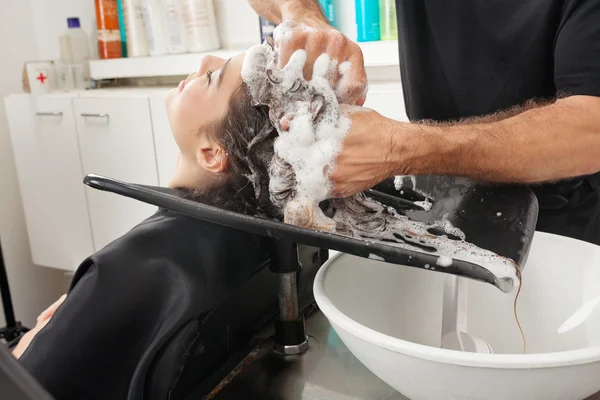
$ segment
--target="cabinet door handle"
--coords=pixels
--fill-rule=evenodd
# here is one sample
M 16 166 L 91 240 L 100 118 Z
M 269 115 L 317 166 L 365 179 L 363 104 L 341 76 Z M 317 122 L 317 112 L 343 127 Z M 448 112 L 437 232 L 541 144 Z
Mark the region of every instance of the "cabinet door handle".
M 36 112 L 36 115 L 39 116 L 49 116 L 62 117 L 63 113 L 64 112 Z
M 80 115 L 85 118 L 106 118 L 107 122 L 109 119 L 109 114 L 101 113 L 81 113 Z

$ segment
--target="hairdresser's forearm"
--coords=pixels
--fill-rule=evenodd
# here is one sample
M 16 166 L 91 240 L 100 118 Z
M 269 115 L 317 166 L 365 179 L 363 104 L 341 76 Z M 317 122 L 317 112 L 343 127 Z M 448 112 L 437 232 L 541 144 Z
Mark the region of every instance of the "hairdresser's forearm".
M 316 0 L 249 0 L 250 4 L 259 15 L 274 23 L 279 24 L 285 20 L 291 19 L 302 20 L 303 18 L 320 19 L 324 19 L 319 6 Z
M 600 171 L 600 97 L 574 96 L 544 107 L 533 109 L 501 121 L 490 123 L 443 126 L 432 126 L 416 124 L 403 124 L 390 122 L 394 130 L 405 133 L 392 135 L 393 147 L 399 150 L 392 154 L 396 174 L 408 175 L 429 174 L 449 174 L 487 181 L 532 183 L 590 174 Z

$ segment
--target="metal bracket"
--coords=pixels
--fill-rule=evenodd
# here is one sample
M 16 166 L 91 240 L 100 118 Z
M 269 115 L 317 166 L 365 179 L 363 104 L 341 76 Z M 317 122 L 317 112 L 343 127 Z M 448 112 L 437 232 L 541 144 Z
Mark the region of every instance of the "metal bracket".
M 299 261 L 297 244 L 295 243 L 283 240 L 277 240 L 271 255 L 271 270 L 278 275 L 279 294 L 278 292 L 279 314 L 275 321 L 275 337 L 274 352 L 279 355 L 284 356 L 289 356 L 300 355 L 308 350 L 308 342 L 305 330 L 305 325 L 304 316 L 299 314 L 298 297 L 297 275 L 302 267 Z

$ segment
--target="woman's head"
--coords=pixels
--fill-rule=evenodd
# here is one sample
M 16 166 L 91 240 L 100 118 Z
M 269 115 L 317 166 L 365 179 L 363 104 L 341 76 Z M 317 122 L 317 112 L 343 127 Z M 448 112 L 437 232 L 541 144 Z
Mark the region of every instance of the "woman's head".
M 240 75 L 244 56 L 243 54 L 227 60 L 210 56 L 204 58 L 197 73 L 192 74 L 177 87 L 170 92 L 167 98 L 167 113 L 173 134 L 180 151 L 176 173 L 171 182 L 170 187 L 191 189 L 195 198 L 200 201 L 245 213 L 260 213 L 270 216 L 276 216 L 278 212 L 269 200 L 268 185 L 268 166 L 273 153 L 273 143 L 276 133 L 269 122 L 268 109 L 263 106 L 253 106 L 250 94 Z
M 226 168 L 226 156 L 219 146 L 208 133 L 213 126 L 224 118 L 227 113 L 230 99 L 234 93 L 241 85 L 240 71 L 243 60 L 243 54 L 227 60 L 218 57 L 208 56 L 204 57 L 197 72 L 191 74 L 175 88 L 169 92 L 166 103 L 169 121 L 174 138 L 180 150 L 179 162 L 183 168 L 178 168 L 177 174 L 174 179 L 185 185 L 194 184 L 193 180 L 199 175 L 205 175 L 204 179 L 212 177 L 209 173 L 223 172 Z

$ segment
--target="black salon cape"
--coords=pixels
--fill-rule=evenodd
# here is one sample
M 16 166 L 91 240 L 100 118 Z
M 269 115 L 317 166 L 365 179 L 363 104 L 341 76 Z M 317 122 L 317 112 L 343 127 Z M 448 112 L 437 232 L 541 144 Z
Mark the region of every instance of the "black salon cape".
M 240 286 L 263 265 L 266 259 L 257 238 L 245 232 L 207 223 L 164 210 L 158 210 L 155 214 L 137 226 L 128 233 L 84 261 L 77 270 L 67 298 L 48 324 L 35 338 L 20 360 L 27 370 L 58 400 L 93 400 L 142 399 L 147 369 L 163 343 L 185 323 L 197 317 L 228 296 L 233 289 Z

